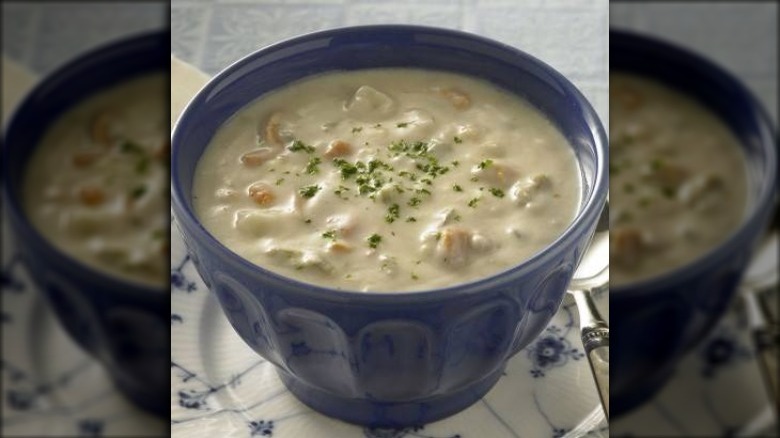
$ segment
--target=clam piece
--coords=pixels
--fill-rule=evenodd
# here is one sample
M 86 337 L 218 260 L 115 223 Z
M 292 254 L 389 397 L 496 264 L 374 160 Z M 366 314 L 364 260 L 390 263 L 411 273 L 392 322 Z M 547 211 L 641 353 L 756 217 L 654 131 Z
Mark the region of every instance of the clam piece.
M 112 115 L 109 111 L 105 110 L 96 114 L 93 118 L 90 127 L 90 136 L 93 142 L 106 147 L 110 147 L 112 144 L 114 139 L 111 130 L 111 123 L 113 119 Z
M 324 154 L 325 157 L 330 158 L 334 158 L 346 156 L 352 154 L 352 148 L 350 144 L 344 141 L 340 140 L 333 140 L 328 146 Z
M 453 88 L 446 88 L 437 90 L 442 96 L 448 100 L 453 107 L 459 110 L 465 110 L 470 106 L 471 102 L 470 97 L 464 92 L 460 90 Z

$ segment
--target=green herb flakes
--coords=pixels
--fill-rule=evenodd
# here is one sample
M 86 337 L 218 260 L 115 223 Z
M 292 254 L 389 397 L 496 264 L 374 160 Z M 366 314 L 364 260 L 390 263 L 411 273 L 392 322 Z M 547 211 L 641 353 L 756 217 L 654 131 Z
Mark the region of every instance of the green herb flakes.
M 501 189 L 495 188 L 490 188 L 489 190 L 492 195 L 498 198 L 502 198 L 505 196 L 503 191 Z
M 399 213 L 400 209 L 399 205 L 394 203 L 389 208 L 388 206 L 388 211 L 386 215 L 385 216 L 385 221 L 389 223 L 393 223 L 395 220 L 399 218 Z
M 379 235 L 375 233 L 368 237 L 366 240 L 370 248 L 377 248 L 377 247 L 382 240 L 382 236 Z
M 304 144 L 304 143 L 298 140 L 295 140 L 292 145 L 287 148 L 289 151 L 294 152 L 298 152 L 302 151 L 307 153 L 310 154 L 315 152 L 315 148 L 313 146 Z
M 299 193 L 304 197 L 307 198 L 311 198 L 317 194 L 321 189 L 317 184 L 313 185 L 305 186 L 299 189 Z

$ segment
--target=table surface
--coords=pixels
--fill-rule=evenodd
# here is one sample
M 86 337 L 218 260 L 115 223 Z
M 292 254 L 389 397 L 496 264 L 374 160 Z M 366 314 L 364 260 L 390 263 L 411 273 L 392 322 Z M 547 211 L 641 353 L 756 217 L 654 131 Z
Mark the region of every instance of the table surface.
M 777 35 L 778 5 L 774 1 L 748 4 L 728 3 L 693 4 L 689 3 L 654 3 L 620 2 L 610 4 L 609 17 L 610 27 L 631 30 L 657 36 L 684 46 L 706 56 L 740 78 L 762 102 L 777 128 L 778 122 L 778 44 Z
M 351 0 L 319 0 L 302 3 L 271 0 L 252 2 L 240 0 L 203 1 L 195 0 L 171 0 L 172 51 L 177 57 L 213 74 L 244 55 L 269 44 L 300 34 L 323 29 L 355 25 L 386 23 L 420 24 L 464 30 L 498 40 L 519 48 L 545 61 L 569 78 L 586 96 L 597 111 L 604 124 L 608 123 L 608 8 L 605 0 L 590 1 L 570 0 L 547 2 L 539 0 L 525 2 L 520 8 L 515 0 L 443 0 L 423 2 L 408 0 L 373 0 L 360 2 Z

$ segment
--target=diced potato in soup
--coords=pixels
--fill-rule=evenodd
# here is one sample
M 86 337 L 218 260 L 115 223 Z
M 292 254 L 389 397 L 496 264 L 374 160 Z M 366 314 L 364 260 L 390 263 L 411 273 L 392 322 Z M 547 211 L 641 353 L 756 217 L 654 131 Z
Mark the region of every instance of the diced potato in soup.
M 746 197 L 746 164 L 740 145 L 735 137 L 722 122 L 695 100 L 654 81 L 633 75 L 612 73 L 610 77 L 610 192 L 611 196 L 610 239 L 611 284 L 619 285 L 652 278 L 691 262 L 724 241 L 738 226 L 744 217 Z
M 36 229 L 61 251 L 94 268 L 115 276 L 164 289 L 169 277 L 169 204 L 168 197 L 169 131 L 167 115 L 168 76 L 161 74 L 152 74 L 126 82 L 100 92 L 69 109 L 48 129 L 32 156 L 25 172 L 24 187 L 24 209 Z
M 193 194 L 196 213 L 207 229 L 228 248 L 264 268 L 311 284 L 352 291 L 414 291 L 441 288 L 484 278 L 517 265 L 550 244 L 570 225 L 580 205 L 581 183 L 573 150 L 561 133 L 537 110 L 519 98 L 484 81 L 448 73 L 410 69 L 385 69 L 330 73 L 306 79 L 266 95 L 242 109 L 218 131 L 201 158 L 196 171 Z

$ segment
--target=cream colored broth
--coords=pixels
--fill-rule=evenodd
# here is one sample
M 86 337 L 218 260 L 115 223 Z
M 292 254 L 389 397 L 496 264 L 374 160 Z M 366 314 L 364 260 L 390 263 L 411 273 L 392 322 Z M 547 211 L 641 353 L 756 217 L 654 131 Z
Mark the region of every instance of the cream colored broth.
M 459 75 L 411 69 L 390 69 L 333 73 L 307 79 L 264 96 L 241 110 L 216 133 L 197 166 L 193 192 L 195 209 L 204 226 L 228 248 L 260 266 L 301 281 L 340 289 L 362 291 L 412 291 L 449 286 L 483 278 L 520 263 L 552 242 L 570 224 L 578 208 L 580 193 L 579 172 L 572 148 L 553 125 L 527 103 L 487 83 Z
M 651 80 L 624 74 L 610 74 L 610 191 L 612 200 L 610 220 L 611 244 L 610 252 L 612 284 L 618 285 L 651 278 L 693 261 L 724 240 L 737 228 L 744 216 L 746 191 L 746 176 L 745 161 L 738 141 L 722 122 L 695 100 Z
M 169 149 L 167 110 L 167 76 L 155 74 L 132 80 L 100 92 L 71 108 L 49 128 L 31 158 L 25 173 L 24 188 L 24 208 L 33 225 L 59 249 L 92 267 L 115 276 L 163 288 L 168 279 L 169 239 L 168 163 Z

